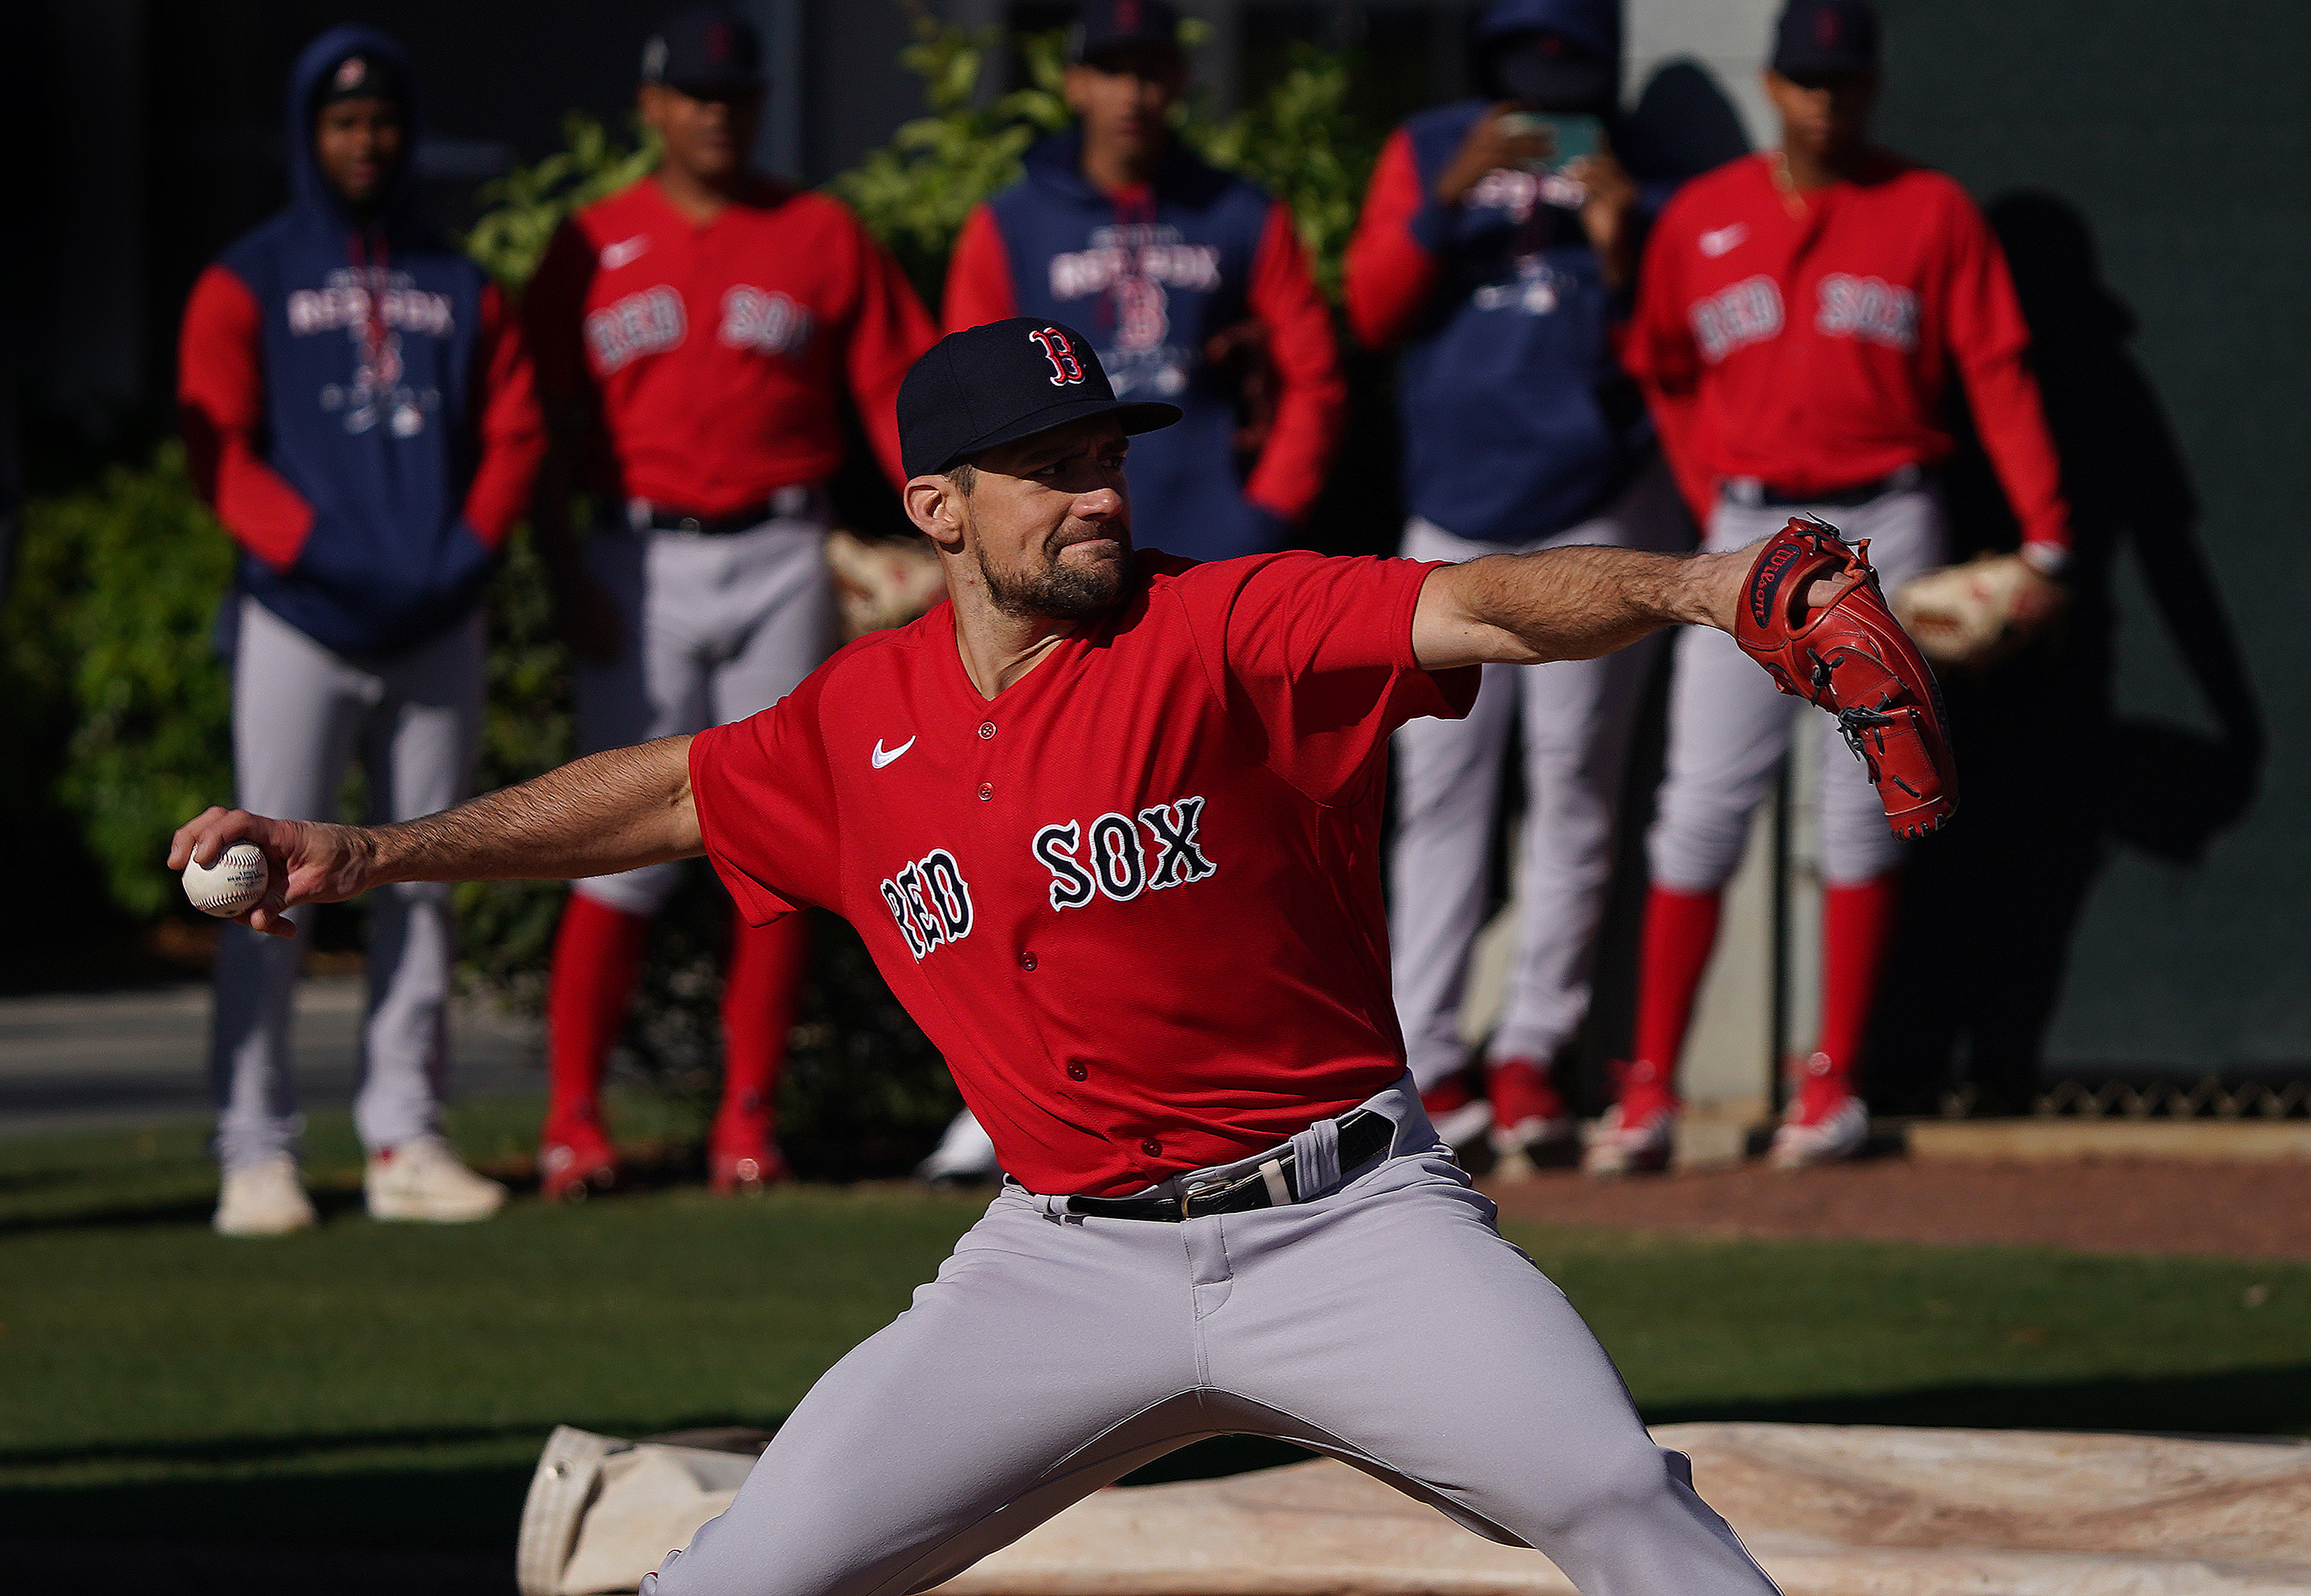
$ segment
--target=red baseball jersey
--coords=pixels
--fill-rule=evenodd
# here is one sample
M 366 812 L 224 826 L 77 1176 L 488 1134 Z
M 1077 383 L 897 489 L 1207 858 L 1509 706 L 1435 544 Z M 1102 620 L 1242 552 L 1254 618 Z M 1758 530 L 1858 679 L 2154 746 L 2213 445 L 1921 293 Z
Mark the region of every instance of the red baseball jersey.
M 901 482 L 894 397 L 908 367 L 936 340 L 936 330 L 897 266 L 837 200 L 766 183 L 700 226 L 672 208 L 654 178 L 646 178 L 571 216 L 556 233 L 526 296 L 525 318 L 542 388 L 550 398 L 591 405 L 606 446 L 591 450 L 588 487 L 719 517 L 761 503 L 783 486 L 819 481 L 837 468 L 843 450 L 837 396 L 846 381 L 885 471 Z
M 854 642 L 769 711 L 698 735 L 691 748 L 693 788 L 708 854 L 748 919 L 762 924 L 801 903 L 833 908 L 856 924 L 893 990 L 937 1046 L 1012 1175 L 1042 1193 L 1115 1194 L 1264 1148 L 1383 1089 L 1405 1067 L 1391 993 L 1378 850 L 1388 733 L 1415 716 L 1465 714 L 1479 681 L 1475 668 L 1431 675 L 1414 660 L 1410 622 L 1429 563 L 1286 553 L 1200 564 L 1142 552 L 1139 591 L 990 702 L 964 673 L 947 604 L 909 626 Z
M 1792 493 L 1837 492 L 1947 457 L 1954 442 L 1938 411 L 1952 368 L 1963 380 L 1983 440 L 2028 540 L 2067 546 L 2069 513 L 2060 493 L 2059 467 L 2026 358 L 2028 336 L 2000 248 L 1973 201 L 1949 177 L 1881 154 L 1858 178 L 1806 196 L 1794 215 L 1776 183 L 1769 153 L 1743 157 L 1685 186 L 1665 208 L 1649 240 L 1624 361 L 1646 388 L 1681 484 L 1705 522 L 1721 481 L 1749 477 Z

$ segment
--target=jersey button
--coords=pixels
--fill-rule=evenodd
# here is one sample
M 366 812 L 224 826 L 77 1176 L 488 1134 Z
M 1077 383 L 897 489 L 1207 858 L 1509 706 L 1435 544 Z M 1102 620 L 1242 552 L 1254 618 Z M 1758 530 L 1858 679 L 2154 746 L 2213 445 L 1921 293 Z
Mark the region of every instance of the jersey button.
M 1147 1138 L 1140 1145 L 1142 1152 L 1151 1157 L 1159 1156 L 1163 1150 L 1161 1142 L 1154 1138 Z
M 993 790 L 991 783 L 981 783 L 978 789 L 978 798 L 982 801 L 991 800 Z
M 1025 952 L 1020 955 L 1018 963 L 1023 971 L 1033 972 L 1037 966 L 1036 955 L 1031 952 Z
M 990 720 L 981 722 L 978 729 L 978 736 L 983 740 L 991 739 L 995 737 L 997 729 L 995 723 Z
M 1086 1080 L 1088 1072 L 1086 1067 L 1079 1062 L 1072 1062 L 1067 1066 L 1066 1073 L 1071 1080 L 1079 1082 Z

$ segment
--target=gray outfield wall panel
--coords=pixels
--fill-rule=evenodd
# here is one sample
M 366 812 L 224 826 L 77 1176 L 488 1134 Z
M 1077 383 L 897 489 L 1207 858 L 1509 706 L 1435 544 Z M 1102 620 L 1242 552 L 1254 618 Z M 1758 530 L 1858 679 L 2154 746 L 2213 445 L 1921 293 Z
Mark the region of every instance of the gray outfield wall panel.
M 2043 190 L 2082 215 L 2098 251 L 2102 280 L 2137 318 L 2131 350 L 2156 393 L 2201 508 L 2195 540 L 2229 613 L 2269 741 L 2252 805 L 2188 863 L 2165 860 L 2116 842 L 2090 892 L 2045 1054 L 2048 1072 L 2105 1063 L 2256 1070 L 2311 1062 L 2311 10 L 2296 0 L 2232 0 L 2196 8 L 2129 0 L 1895 0 L 1887 5 L 1889 78 L 1879 125 L 1885 143 L 1950 171 L 1987 204 L 2018 190 Z M 2213 713 L 2151 601 L 2140 561 L 2129 554 L 2115 573 L 2115 710 L 2121 719 L 2214 733 Z M 2045 703 L 2049 736 L 2059 736 L 2063 706 Z M 2047 813 L 2050 831 L 2074 817 Z

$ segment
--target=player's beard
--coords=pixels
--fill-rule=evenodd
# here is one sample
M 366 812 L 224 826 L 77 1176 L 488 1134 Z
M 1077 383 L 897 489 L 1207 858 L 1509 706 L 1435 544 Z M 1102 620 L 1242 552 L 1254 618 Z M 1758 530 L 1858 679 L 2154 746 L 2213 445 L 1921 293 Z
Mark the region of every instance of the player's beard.
M 1040 569 L 1000 573 L 989 562 L 984 545 L 979 549 L 978 563 L 988 597 L 999 611 L 1007 615 L 1079 619 L 1099 615 L 1112 606 L 1121 593 L 1129 570 L 1131 545 L 1129 528 L 1112 524 L 1085 531 L 1074 524 L 1063 526 L 1046 541 Z M 1088 565 L 1065 563 L 1060 556 L 1072 544 L 1111 537 L 1120 545 L 1119 557 Z

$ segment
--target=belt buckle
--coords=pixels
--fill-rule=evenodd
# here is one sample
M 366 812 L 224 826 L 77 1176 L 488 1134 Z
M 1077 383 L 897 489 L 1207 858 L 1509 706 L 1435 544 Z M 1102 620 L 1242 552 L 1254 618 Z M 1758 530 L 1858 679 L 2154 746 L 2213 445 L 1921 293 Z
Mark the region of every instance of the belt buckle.
M 1223 1194 L 1231 1188 L 1233 1182 L 1215 1178 L 1188 1187 L 1179 1199 L 1182 1221 L 1191 1217 L 1193 1203 L 1212 1199 Z

